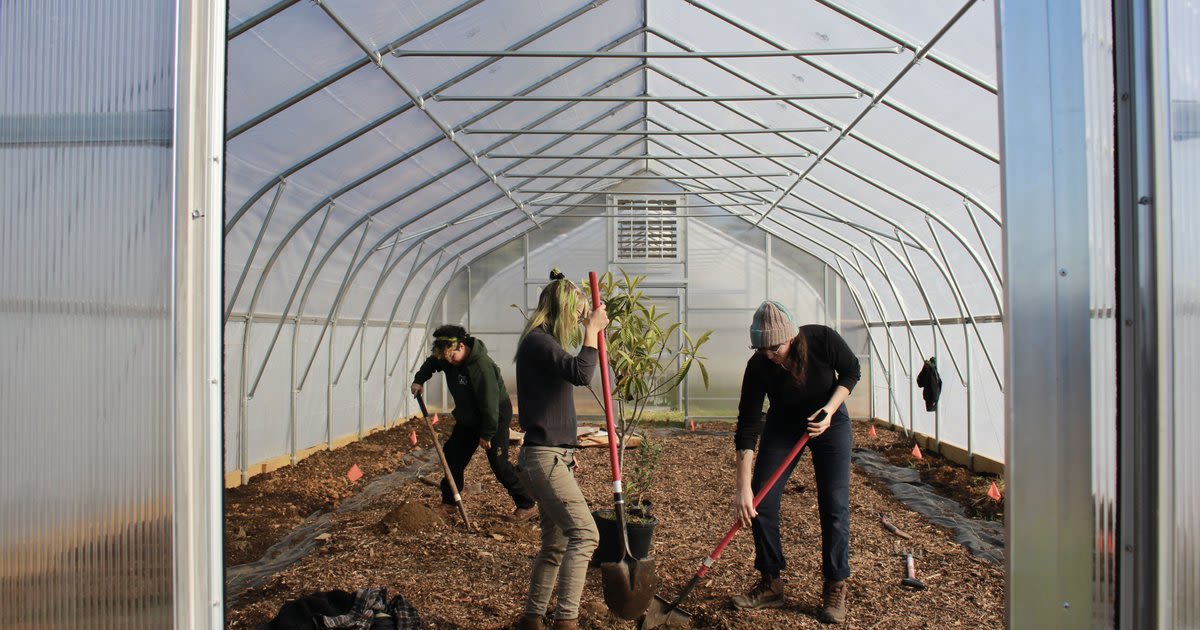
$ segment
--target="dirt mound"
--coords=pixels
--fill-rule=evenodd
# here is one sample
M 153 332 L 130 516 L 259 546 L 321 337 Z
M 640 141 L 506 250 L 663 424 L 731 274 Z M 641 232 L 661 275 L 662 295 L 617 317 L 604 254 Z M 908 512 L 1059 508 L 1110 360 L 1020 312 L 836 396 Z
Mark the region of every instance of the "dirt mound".
M 433 509 L 419 502 L 407 501 L 388 512 L 377 524 L 378 529 L 384 533 L 391 535 L 405 535 L 416 534 L 442 528 L 444 524 L 442 517 Z

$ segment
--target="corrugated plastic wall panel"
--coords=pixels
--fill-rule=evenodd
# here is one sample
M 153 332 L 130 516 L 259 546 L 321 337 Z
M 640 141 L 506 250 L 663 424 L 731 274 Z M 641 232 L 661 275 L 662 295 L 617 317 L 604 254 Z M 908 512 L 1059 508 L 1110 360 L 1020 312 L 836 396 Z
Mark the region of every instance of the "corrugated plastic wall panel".
M 174 2 L 13 0 L 0 5 L 0 194 L 0 358 L 0 607 L 0 628 L 166 628 L 172 624 L 173 291 L 172 152 Z
M 1194 417 L 1200 398 L 1196 384 L 1200 376 L 1200 358 L 1195 351 L 1200 345 L 1200 216 L 1197 212 L 1200 203 L 1200 106 L 1200 6 L 1193 2 L 1168 2 L 1167 32 L 1170 109 L 1170 200 L 1172 285 L 1168 303 L 1174 338 L 1174 366 L 1168 378 L 1173 394 L 1173 478 L 1169 479 L 1174 506 L 1172 554 L 1175 559 L 1174 585 L 1167 587 L 1174 605 L 1173 626 L 1179 628 L 1200 628 L 1200 493 L 1195 492 L 1200 479 L 1200 458 L 1195 457 L 1200 445 L 1200 430 Z
M 1116 297 L 1115 184 L 1113 108 L 1113 40 L 1111 3 L 1099 0 L 1082 0 L 1081 7 L 1083 29 L 1088 166 L 1089 222 L 1091 245 L 1090 267 L 1092 440 L 1092 481 L 1094 537 L 1096 541 L 1093 572 L 1093 612 L 1096 626 L 1111 626 L 1115 621 L 1116 571 L 1115 557 L 1117 480 L 1116 471 L 1116 342 L 1115 313 Z

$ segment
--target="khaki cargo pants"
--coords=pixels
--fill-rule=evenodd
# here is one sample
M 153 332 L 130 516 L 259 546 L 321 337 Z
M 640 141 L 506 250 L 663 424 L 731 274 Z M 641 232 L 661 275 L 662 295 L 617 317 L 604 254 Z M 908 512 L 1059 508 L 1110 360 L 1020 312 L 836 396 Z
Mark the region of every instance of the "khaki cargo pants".
M 538 503 L 542 534 L 540 551 L 534 560 L 529 589 L 524 609 L 525 615 L 545 615 L 556 581 L 558 586 L 557 608 L 553 616 L 557 619 L 577 619 L 589 561 L 599 541 L 599 534 L 586 501 L 573 475 L 575 448 L 527 446 L 521 450 L 517 468 L 526 492 Z

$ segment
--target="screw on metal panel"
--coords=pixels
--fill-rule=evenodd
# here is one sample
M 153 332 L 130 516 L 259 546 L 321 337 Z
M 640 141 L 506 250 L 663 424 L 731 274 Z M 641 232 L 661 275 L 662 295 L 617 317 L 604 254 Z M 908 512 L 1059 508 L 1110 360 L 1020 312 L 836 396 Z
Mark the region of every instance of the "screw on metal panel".
M 1124 550 L 1131 553 L 1133 552 L 1135 548 L 1133 544 L 1127 544 L 1124 546 Z
M 1127 318 L 1127 319 L 1124 320 L 1125 325 L 1128 326 L 1132 326 L 1132 320 Z
M 1070 604 L 1068 601 L 1064 601 L 1063 603 L 1063 607 L 1064 609 L 1068 609 L 1070 608 Z
M 1143 196 L 1138 198 L 1138 205 L 1149 205 L 1150 203 L 1150 197 L 1148 196 Z
M 194 219 L 202 218 L 205 215 L 198 209 L 194 209 L 191 213 L 191 217 Z
M 1067 275 L 1067 270 L 1064 268 L 1059 270 L 1058 274 L 1062 277 L 1068 276 Z

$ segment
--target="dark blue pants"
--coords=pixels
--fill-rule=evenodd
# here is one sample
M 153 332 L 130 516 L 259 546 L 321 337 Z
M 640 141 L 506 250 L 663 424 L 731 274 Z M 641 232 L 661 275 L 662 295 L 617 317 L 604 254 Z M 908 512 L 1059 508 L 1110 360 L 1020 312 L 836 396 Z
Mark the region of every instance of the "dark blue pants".
M 508 457 L 509 447 L 510 424 L 512 417 L 512 404 L 506 397 L 500 401 L 499 420 L 497 431 L 491 440 L 486 454 L 490 467 L 497 479 L 507 491 L 518 508 L 531 508 L 536 504 L 524 489 L 518 476 Z M 467 427 L 457 423 L 442 448 L 456 486 L 461 492 L 464 481 L 463 474 L 479 444 L 480 435 L 477 427 Z M 454 506 L 454 498 L 448 482 L 444 478 L 440 485 L 443 503 Z
M 849 557 L 849 488 L 852 435 L 848 413 L 844 405 L 834 414 L 830 427 L 820 436 L 809 441 L 804 450 L 811 453 L 814 468 L 821 532 L 823 576 L 829 580 L 844 580 L 850 576 Z M 763 573 L 778 575 L 786 566 L 780 535 L 780 502 L 783 490 L 798 460 L 798 456 L 763 499 L 757 508 L 758 515 L 752 522 L 756 553 L 755 568 Z M 785 459 L 791 449 L 803 434 L 781 426 L 773 427 L 768 423 L 761 438 L 752 476 L 752 488 L 756 494 Z

